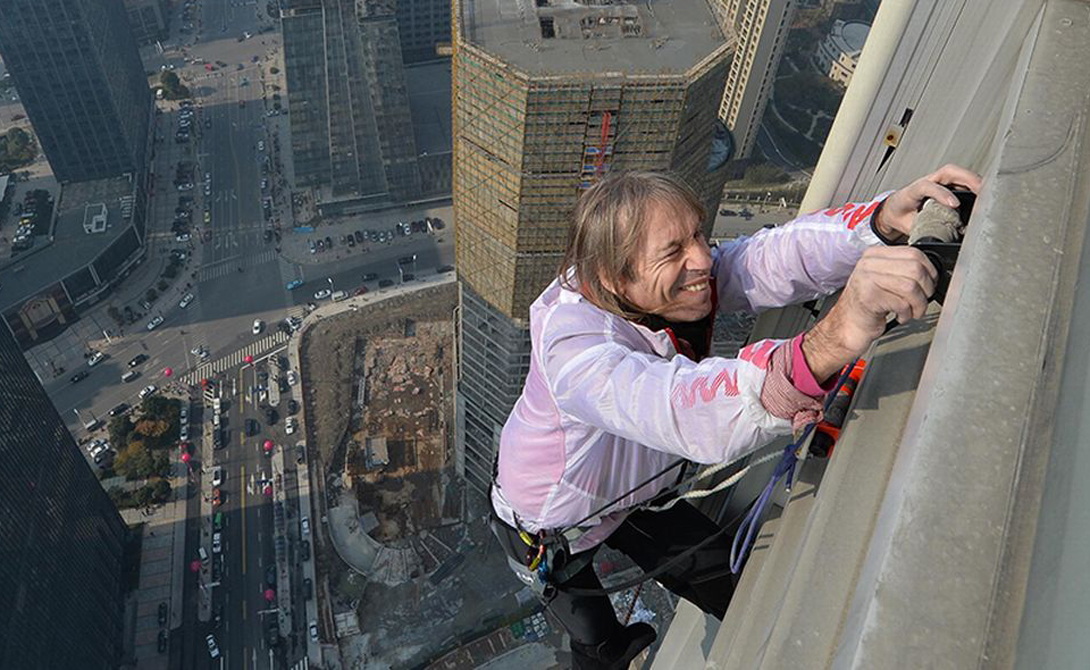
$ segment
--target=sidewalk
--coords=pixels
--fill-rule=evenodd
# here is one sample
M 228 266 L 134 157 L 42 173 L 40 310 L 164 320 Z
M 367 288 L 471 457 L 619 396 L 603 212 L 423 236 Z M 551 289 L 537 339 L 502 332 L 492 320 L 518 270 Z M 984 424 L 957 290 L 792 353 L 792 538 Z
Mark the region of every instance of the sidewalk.
M 165 670 L 168 665 L 168 654 L 158 654 L 157 648 L 159 604 L 165 602 L 169 608 L 168 629 L 175 632 L 182 624 L 182 595 L 185 565 L 186 481 L 184 464 L 176 463 L 171 481 L 174 499 L 166 504 L 156 507 L 150 516 L 145 516 L 142 509 L 121 509 L 122 518 L 130 526 L 144 523 L 140 562 L 139 586 L 133 595 L 136 608 L 136 618 L 133 638 L 126 641 L 126 647 L 131 650 L 138 669 Z

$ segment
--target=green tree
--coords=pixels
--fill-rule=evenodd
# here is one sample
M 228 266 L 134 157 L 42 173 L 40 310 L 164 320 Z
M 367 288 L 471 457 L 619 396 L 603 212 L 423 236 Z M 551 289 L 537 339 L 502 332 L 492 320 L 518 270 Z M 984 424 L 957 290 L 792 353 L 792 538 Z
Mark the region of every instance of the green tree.
M 158 293 L 153 289 L 149 288 L 145 294 L 145 298 L 147 302 L 152 302 L 158 297 Z
M 143 441 L 133 439 L 123 451 L 119 452 L 114 465 L 116 471 L 130 481 L 146 478 L 155 474 L 153 457 Z
M 128 415 L 122 415 L 111 418 L 108 424 L 108 432 L 110 440 L 115 450 L 120 453 L 127 446 L 130 434 L 133 432 L 134 427 Z

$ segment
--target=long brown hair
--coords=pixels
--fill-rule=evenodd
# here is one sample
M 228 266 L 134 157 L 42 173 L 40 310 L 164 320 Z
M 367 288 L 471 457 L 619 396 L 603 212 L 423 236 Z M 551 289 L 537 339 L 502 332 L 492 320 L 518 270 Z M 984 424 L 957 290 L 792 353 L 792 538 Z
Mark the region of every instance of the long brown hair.
M 637 257 L 647 236 L 648 212 L 654 202 L 690 210 L 702 221 L 705 217 L 705 208 L 691 188 L 680 178 L 672 174 L 643 171 L 631 171 L 612 174 L 589 188 L 579 197 L 572 215 L 566 250 L 558 270 L 561 285 L 567 289 L 580 292 L 586 299 L 600 308 L 627 319 L 643 316 L 631 309 L 621 296 L 607 288 L 607 284 L 616 287 L 635 281 Z

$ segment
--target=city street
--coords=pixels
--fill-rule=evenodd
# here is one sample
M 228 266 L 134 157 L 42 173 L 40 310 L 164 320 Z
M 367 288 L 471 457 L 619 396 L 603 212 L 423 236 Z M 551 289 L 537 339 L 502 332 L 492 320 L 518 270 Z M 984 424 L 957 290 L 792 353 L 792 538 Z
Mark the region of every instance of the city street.
M 257 15 L 265 5 L 205 2 L 196 9 L 196 34 L 148 58 L 148 69 L 172 68 L 191 91 L 193 112 L 183 114 L 180 103 L 158 100 L 146 261 L 115 294 L 112 305 L 132 309 L 133 321 L 119 329 L 106 314 L 107 303 L 86 314 L 65 343 L 27 356 L 64 366 L 66 373 L 43 379 L 48 392 L 75 435 L 86 435 L 83 425 L 91 416 L 105 421 L 111 407 L 139 404 L 138 392 L 149 383 L 180 396 L 191 392 L 179 383 L 186 372 L 219 361 L 215 377 L 223 386 L 225 448 L 215 451 L 200 437 L 213 412 L 195 407 L 191 436 L 195 458 L 186 505 L 185 555 L 183 596 L 181 628 L 170 631 L 169 667 L 190 670 L 209 668 L 290 668 L 305 660 L 308 636 L 297 493 L 295 436 L 284 435 L 289 393 L 281 399 L 275 424 L 271 426 L 251 394 L 254 386 L 275 384 L 275 367 L 268 359 L 283 343 L 255 353 L 253 365 L 242 363 L 241 355 L 269 336 L 286 316 L 301 316 L 322 290 L 378 291 L 380 281 L 397 284 L 454 264 L 452 229 L 348 246 L 344 237 L 358 231 L 390 232 L 398 222 L 437 216 L 450 223 L 450 205 L 373 213 L 300 234 L 279 225 L 292 203 L 282 183 L 280 116 L 268 114 L 268 68 L 282 67 L 278 32 L 260 32 L 273 24 Z M 181 276 L 147 306 L 142 304 L 172 254 L 187 254 Z M 190 239 L 177 236 L 170 223 L 184 209 L 191 210 Z M 278 476 L 262 445 L 267 439 L 286 452 Z M 266 479 L 288 494 L 280 512 L 263 490 Z M 222 467 L 221 505 L 211 507 L 213 468 Z M 192 165 L 191 188 L 177 190 L 179 161 Z M 282 537 L 281 566 L 291 566 L 270 581 L 266 571 L 277 564 L 276 537 Z M 212 552 L 213 512 L 221 512 L 220 552 Z M 310 242 L 329 238 L 336 249 L 310 253 Z M 202 548 L 211 557 L 196 574 L 189 569 Z M 89 351 L 102 351 L 106 359 L 90 368 L 84 359 Z M 220 656 L 211 658 L 204 637 L 214 635 Z M 77 384 L 68 379 L 80 369 L 91 373 Z M 120 376 L 131 369 L 139 375 L 126 384 Z M 260 335 L 251 332 L 255 319 L 264 322 Z M 246 435 L 247 420 L 260 428 L 255 434 Z M 268 215 L 263 210 L 266 196 L 274 203 Z M 146 323 L 160 316 L 163 321 L 149 330 Z M 285 286 L 296 279 L 303 283 L 290 291 Z M 284 618 L 276 608 L 299 614 Z M 185 127 L 187 142 L 175 137 Z

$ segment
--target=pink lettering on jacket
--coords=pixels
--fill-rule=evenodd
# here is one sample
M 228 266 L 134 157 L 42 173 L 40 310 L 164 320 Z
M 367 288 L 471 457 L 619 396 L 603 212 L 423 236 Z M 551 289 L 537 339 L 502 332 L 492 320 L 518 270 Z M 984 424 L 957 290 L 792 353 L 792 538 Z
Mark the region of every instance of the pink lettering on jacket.
M 691 409 L 695 404 L 698 396 L 703 403 L 708 403 L 715 398 L 721 386 L 725 397 L 735 396 L 739 394 L 736 371 L 722 369 L 709 386 L 707 375 L 701 376 L 693 380 L 691 385 L 679 384 L 674 387 L 671 396 L 673 406 L 685 409 Z
M 772 353 L 779 343 L 771 340 L 763 340 L 744 347 L 739 353 L 740 359 L 751 363 L 762 370 L 767 369 L 769 359 Z

